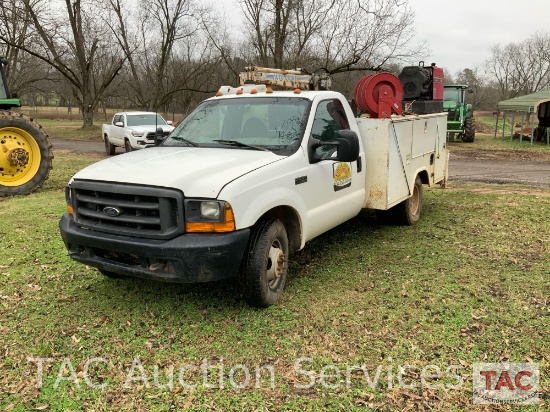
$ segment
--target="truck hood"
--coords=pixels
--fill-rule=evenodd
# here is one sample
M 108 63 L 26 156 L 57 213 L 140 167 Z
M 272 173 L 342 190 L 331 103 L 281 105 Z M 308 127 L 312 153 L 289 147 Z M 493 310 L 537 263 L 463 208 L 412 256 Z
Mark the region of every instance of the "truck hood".
M 78 172 L 73 178 L 81 180 L 91 180 L 173 188 L 182 190 L 186 197 L 193 197 L 216 198 L 223 187 L 228 183 L 254 170 L 285 158 L 266 151 L 262 151 L 222 148 L 168 147 L 154 147 L 115 156 L 93 164 Z

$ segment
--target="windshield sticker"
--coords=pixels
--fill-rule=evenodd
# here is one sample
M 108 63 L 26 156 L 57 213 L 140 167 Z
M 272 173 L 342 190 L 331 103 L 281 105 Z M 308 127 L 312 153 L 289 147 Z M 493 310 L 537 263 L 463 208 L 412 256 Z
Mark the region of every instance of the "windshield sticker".
M 333 167 L 334 185 L 334 191 L 338 191 L 351 186 L 352 178 L 351 163 L 339 162 L 341 163 L 334 163 Z

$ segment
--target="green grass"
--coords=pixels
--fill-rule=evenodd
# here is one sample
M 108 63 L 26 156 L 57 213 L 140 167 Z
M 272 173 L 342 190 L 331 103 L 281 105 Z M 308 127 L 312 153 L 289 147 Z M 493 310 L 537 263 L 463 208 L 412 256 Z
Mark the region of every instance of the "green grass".
M 410 405 L 413 410 L 463 411 L 471 408 L 473 362 L 526 361 L 540 362 L 542 393 L 550 391 L 549 367 L 550 225 L 550 196 L 540 195 L 474 192 L 473 188 L 490 188 L 494 186 L 469 185 L 461 190 L 426 190 L 422 221 L 415 227 L 380 226 L 372 214 L 366 212 L 310 242 L 304 250 L 292 256 L 291 277 L 281 300 L 266 311 L 248 307 L 240 300 L 234 280 L 209 284 L 175 285 L 134 279 L 114 280 L 103 277 L 95 269 L 75 263 L 68 257 L 56 226 L 65 208 L 62 188 L 74 171 L 102 156 L 56 153 L 56 169 L 42 190 L 29 196 L 0 200 L 0 354 L 0 410 L 101 411 L 163 411 L 187 409 L 196 411 L 365 410 L 402 411 Z M 460 389 L 404 389 L 397 386 L 398 365 L 437 366 L 444 371 L 450 365 L 461 365 L 464 384 Z M 350 388 L 336 379 L 328 380 L 335 388 L 325 387 L 318 378 L 323 366 L 333 364 L 344 372 L 355 365 L 364 365 L 373 379 L 378 364 L 383 368 L 377 387 L 371 389 L 360 373 L 352 373 Z M 199 385 L 194 389 L 186 389 L 178 382 L 179 370 L 185 365 L 200 366 L 205 358 L 208 365 L 224 366 L 224 389 L 208 389 L 192 370 L 183 375 L 187 383 Z M 240 363 L 253 372 L 262 365 L 272 365 L 276 380 L 272 389 L 265 369 L 258 389 L 254 387 L 254 375 L 248 388 L 235 389 L 229 380 L 229 370 Z M 124 388 L 134 359 L 139 358 L 151 387 L 137 381 Z M 68 358 L 81 387 L 67 380 L 54 387 L 64 358 Z M 107 358 L 108 364 L 95 362 L 89 370 L 90 381 L 107 386 L 96 389 L 87 386 L 81 376 L 85 361 L 93 357 Z M 296 371 L 293 364 L 300 357 L 312 358 L 301 367 L 314 373 L 315 386 L 300 390 L 296 385 L 309 383 L 309 377 Z M 160 369 L 159 383 L 166 384 L 165 372 L 175 366 L 174 389 L 156 387 L 153 378 L 155 365 Z M 37 366 L 29 358 L 53 358 L 44 365 L 43 388 L 37 389 Z M 408 372 L 406 382 L 421 385 L 417 372 Z M 394 388 L 388 389 L 388 367 L 394 370 Z M 72 376 L 66 362 L 60 376 Z M 438 383 L 457 383 L 448 375 Z M 237 372 L 234 381 L 243 382 L 246 376 Z M 548 403 L 540 403 L 539 410 L 548 409 Z M 208 383 L 216 384 L 215 376 L 210 375 Z M 139 367 L 132 376 L 139 377 Z
M 449 142 L 449 150 L 453 151 L 477 153 L 481 155 L 487 152 L 492 152 L 492 155 L 516 158 L 520 156 L 533 160 L 550 160 L 550 146 L 539 142 L 532 144 L 528 141 L 521 142 L 517 139 L 510 141 L 509 137 L 504 139 L 487 134 L 476 133 L 475 140 L 471 143 L 467 143 L 457 140 Z
M 101 123 L 95 122 L 93 127 L 84 129 L 82 127 L 82 120 L 69 120 L 65 119 L 63 120 L 55 119 L 57 120 L 45 119 L 37 119 L 37 121 L 51 137 L 63 139 L 86 140 L 101 141 Z

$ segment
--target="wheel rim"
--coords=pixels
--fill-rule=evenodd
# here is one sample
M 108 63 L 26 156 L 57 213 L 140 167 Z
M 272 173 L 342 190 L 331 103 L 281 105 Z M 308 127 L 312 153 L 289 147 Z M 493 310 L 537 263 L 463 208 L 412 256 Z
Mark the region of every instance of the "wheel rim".
M 269 253 L 267 257 L 266 266 L 266 277 L 268 285 L 271 289 L 275 289 L 278 285 L 279 281 L 284 274 L 285 270 L 285 255 L 283 250 L 279 241 L 275 241 L 271 246 Z
M 5 127 L 0 129 L 0 184 L 11 187 L 20 186 L 28 182 L 37 174 L 41 161 L 40 147 L 32 135 L 22 129 L 15 127 Z
M 416 185 L 415 184 L 413 191 L 413 193 L 409 201 L 411 215 L 416 215 L 418 212 L 420 203 L 419 199 L 420 199 L 419 191 Z

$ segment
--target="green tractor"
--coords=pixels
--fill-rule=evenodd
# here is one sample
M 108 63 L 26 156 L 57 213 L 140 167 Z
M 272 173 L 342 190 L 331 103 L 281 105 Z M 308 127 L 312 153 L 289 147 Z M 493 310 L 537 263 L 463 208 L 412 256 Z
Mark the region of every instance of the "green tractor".
M 39 124 L 27 116 L 9 110 L 21 106 L 20 100 L 9 94 L 4 68 L 8 63 L 6 57 L 0 56 L 0 196 L 7 196 L 31 193 L 40 187 L 48 177 L 52 164 L 52 148 L 47 135 Z
M 471 93 L 472 91 L 467 85 L 444 85 L 444 95 L 443 110 L 448 113 L 447 130 L 447 135 L 449 140 L 453 140 L 457 137 L 462 139 L 463 142 L 473 142 L 475 138 L 475 120 L 473 116 L 472 105 L 465 103 L 465 95 L 467 90 Z

